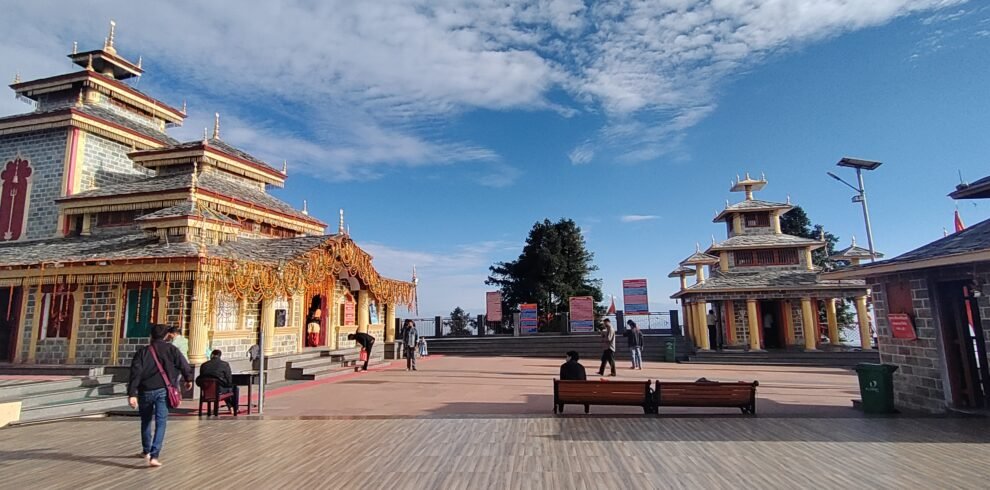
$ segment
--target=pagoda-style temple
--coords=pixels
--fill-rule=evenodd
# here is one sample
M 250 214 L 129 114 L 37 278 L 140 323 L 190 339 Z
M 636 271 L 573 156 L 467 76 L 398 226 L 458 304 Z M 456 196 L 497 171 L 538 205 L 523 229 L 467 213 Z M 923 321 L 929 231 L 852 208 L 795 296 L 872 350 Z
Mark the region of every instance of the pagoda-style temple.
M 763 178 L 755 179 L 746 174 L 746 179 L 735 179 L 729 191 L 744 193 L 744 201 L 729 205 L 714 217 L 714 222 L 726 224 L 727 240 L 715 242 L 704 252 L 699 247 L 669 275 L 681 279 L 681 289 L 671 297 L 682 301 L 686 332 L 699 350 L 713 349 L 708 333 L 707 316 L 709 309 L 716 314 L 720 343 L 727 347 L 745 347 L 752 350 L 798 347 L 808 351 L 816 351 L 823 336 L 834 346 L 840 342 L 836 311 L 836 300 L 855 299 L 863 349 L 870 349 L 871 339 L 867 300 L 868 290 L 862 280 L 823 280 L 812 259 L 812 251 L 826 246 L 824 240 L 809 239 L 782 233 L 780 217 L 792 209 L 790 202 L 772 202 L 755 199 L 754 193 L 763 189 L 768 182 Z M 819 310 L 824 308 L 827 327 L 819 327 Z M 695 276 L 694 284 L 687 285 L 687 276 Z M 851 255 L 856 250 L 847 249 Z
M 269 187 L 283 187 L 288 173 L 284 162 L 279 169 L 223 141 L 218 114 L 212 132 L 198 141 L 180 142 L 166 134 L 169 127 L 183 124 L 187 112 L 142 93 L 126 81 L 142 75 L 141 60 L 132 63 L 116 50 L 113 24 L 102 48 L 68 55 L 80 68 L 77 72 L 11 84 L 16 96 L 34 102 L 35 111 L 0 119 L 0 185 L 0 318 L 0 362 L 105 365 L 125 365 L 138 347 L 147 344 L 151 323 L 179 326 L 189 340 L 188 360 L 202 364 L 211 348 L 222 348 L 225 358 L 242 359 L 264 331 L 263 352 L 270 356 L 298 353 L 308 347 L 328 349 L 351 347 L 346 334 L 363 330 L 386 341 L 393 340 L 395 308 L 414 303 L 415 284 L 380 277 L 368 255 L 347 234 L 341 213 L 337 234 L 325 234 L 327 224 L 296 208 L 270 195 Z M 306 321 L 319 317 L 320 333 L 307 340 Z

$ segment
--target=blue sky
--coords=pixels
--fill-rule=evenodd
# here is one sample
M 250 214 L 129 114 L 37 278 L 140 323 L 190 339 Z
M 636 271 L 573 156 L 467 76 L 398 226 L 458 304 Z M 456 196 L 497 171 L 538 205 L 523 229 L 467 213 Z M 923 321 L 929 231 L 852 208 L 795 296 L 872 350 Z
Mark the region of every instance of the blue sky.
M 886 162 L 867 178 L 877 248 L 892 257 L 942 236 L 956 206 L 946 195 L 960 179 L 975 180 L 990 173 L 990 97 L 990 8 L 979 2 L 936 0 L 648 1 L 583 3 L 577 0 L 502 2 L 447 0 L 439 2 L 284 2 L 248 3 L 179 1 L 134 5 L 127 2 L 23 2 L 5 7 L 8 34 L 0 44 L 0 72 L 32 79 L 67 71 L 72 40 L 86 50 L 101 44 L 110 17 L 118 21 L 117 48 L 127 57 L 143 56 L 146 73 L 137 86 L 174 106 L 188 100 L 190 119 L 172 134 L 194 140 L 220 111 L 224 139 L 276 164 L 288 159 L 290 179 L 277 195 L 298 207 L 307 198 L 310 211 L 335 227 L 337 209 L 343 207 L 353 238 L 373 254 L 382 273 L 407 280 L 416 264 L 420 278 L 420 314 L 442 314 L 457 306 L 481 313 L 488 265 L 517 257 L 529 228 L 539 219 L 573 218 L 583 229 L 607 293 L 621 295 L 621 279 L 647 277 L 652 309 L 667 309 L 677 284 L 665 275 L 698 244 L 724 238 L 724 228 L 710 221 L 730 198 L 729 181 L 739 173 L 765 174 L 770 183 L 760 198 L 783 201 L 787 195 L 846 244 L 853 233 L 865 244 L 860 208 L 849 202 L 851 191 L 824 175 L 827 170 L 853 177 L 833 164 L 847 154 Z M 966 202 L 958 205 L 965 223 L 986 219 L 987 204 Z M 22 113 L 31 107 L 12 98 L 0 98 L 0 114 Z

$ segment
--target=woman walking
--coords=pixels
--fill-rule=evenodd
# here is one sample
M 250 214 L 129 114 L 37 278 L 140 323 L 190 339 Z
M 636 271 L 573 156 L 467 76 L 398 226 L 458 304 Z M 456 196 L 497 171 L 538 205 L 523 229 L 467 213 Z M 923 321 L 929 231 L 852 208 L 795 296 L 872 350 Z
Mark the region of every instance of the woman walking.
M 167 325 L 153 324 L 151 334 L 151 342 L 137 351 L 132 358 L 128 387 L 129 405 L 139 410 L 141 422 L 141 431 L 142 451 L 140 455 L 152 468 L 161 466 L 159 459 L 164 440 L 169 408 L 177 408 L 169 392 L 175 389 L 170 380 L 177 380 L 181 374 L 188 391 L 192 389 L 193 370 L 177 347 L 164 340 L 168 332 Z M 155 426 L 153 435 L 151 427 L 153 420 Z
M 628 345 L 631 351 L 632 363 L 631 369 L 642 370 L 642 359 L 643 335 L 641 331 L 633 320 L 628 320 L 626 325 L 630 328 L 627 332 Z
M 601 333 L 601 341 L 603 349 L 603 353 L 601 359 L 601 365 L 598 374 L 604 376 L 606 364 L 610 365 L 610 376 L 614 377 L 616 374 L 614 355 L 616 347 L 616 338 L 615 331 L 611 323 L 610 319 L 603 319 L 603 325 L 604 327 Z

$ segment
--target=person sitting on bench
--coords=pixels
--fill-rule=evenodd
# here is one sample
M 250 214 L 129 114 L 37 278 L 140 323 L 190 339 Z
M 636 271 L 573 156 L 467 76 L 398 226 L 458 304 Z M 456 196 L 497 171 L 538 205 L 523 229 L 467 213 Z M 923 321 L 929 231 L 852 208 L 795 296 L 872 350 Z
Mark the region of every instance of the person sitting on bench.
M 353 340 L 362 347 L 366 354 L 363 367 L 363 371 L 367 372 L 373 346 L 375 342 L 375 338 L 367 333 L 361 332 L 356 332 L 356 333 L 348 335 L 348 340 Z
M 237 413 L 239 400 L 239 391 L 238 386 L 233 383 L 232 373 L 229 363 L 221 359 L 222 353 L 220 349 L 216 349 L 211 352 L 210 360 L 200 366 L 200 374 L 197 378 L 196 382 L 198 386 L 202 386 L 201 381 L 202 378 L 211 378 L 216 380 L 218 396 L 225 393 L 232 393 L 232 397 L 226 399 L 226 403 L 233 413 Z
M 560 380 L 587 380 L 586 371 L 583 365 L 579 363 L 579 353 L 573 350 L 566 353 L 567 361 L 560 366 Z

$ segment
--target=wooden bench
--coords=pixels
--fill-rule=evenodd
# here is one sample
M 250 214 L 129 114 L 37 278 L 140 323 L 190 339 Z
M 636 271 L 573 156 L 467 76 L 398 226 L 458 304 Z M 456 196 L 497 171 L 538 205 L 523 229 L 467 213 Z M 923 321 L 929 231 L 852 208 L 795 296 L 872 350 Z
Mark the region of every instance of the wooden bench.
M 660 407 L 723 407 L 738 408 L 745 414 L 755 414 L 756 408 L 756 387 L 760 384 L 756 381 L 728 383 L 707 381 L 693 382 L 665 382 L 657 381 L 654 395 L 658 412 Z
M 645 413 L 655 413 L 655 408 L 650 381 L 582 381 L 554 379 L 554 413 L 563 413 L 565 404 L 573 404 L 584 405 L 585 413 L 589 413 L 591 405 L 605 405 L 638 406 L 643 408 Z

